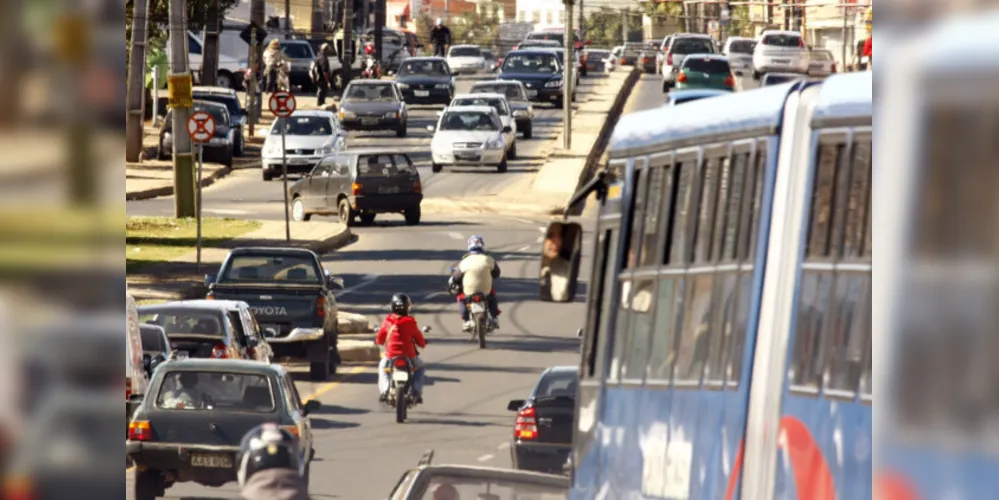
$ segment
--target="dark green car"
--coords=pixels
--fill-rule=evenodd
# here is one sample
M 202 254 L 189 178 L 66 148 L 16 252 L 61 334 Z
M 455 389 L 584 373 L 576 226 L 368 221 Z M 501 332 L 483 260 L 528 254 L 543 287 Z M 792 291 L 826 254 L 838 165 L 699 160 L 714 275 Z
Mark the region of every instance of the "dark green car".
M 678 71 L 675 89 L 710 89 L 734 91 L 735 81 L 727 58 L 723 55 L 707 54 L 692 54 L 684 59 Z

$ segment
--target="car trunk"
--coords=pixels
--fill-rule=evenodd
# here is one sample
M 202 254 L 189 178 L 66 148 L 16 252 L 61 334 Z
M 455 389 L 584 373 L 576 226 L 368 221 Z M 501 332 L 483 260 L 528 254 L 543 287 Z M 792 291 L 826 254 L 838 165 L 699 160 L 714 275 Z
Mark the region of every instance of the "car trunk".
M 236 283 L 229 284 L 217 283 L 213 287 L 217 300 L 234 300 L 247 302 L 264 335 L 272 338 L 268 331 L 274 329 L 279 337 L 286 336 L 293 328 L 293 324 L 300 327 L 313 325 L 317 328 L 321 323 L 316 321 L 316 303 L 321 291 L 320 286 L 282 284 L 280 288 L 268 284 Z
M 178 334 L 170 334 L 168 337 L 173 349 L 187 353 L 190 358 L 211 358 L 213 348 L 218 344 L 222 343 L 223 339 L 220 335 L 179 334 Z
M 563 396 L 543 397 L 535 399 L 533 405 L 535 409 L 538 427 L 538 436 L 533 442 L 570 445 L 572 441 L 574 420 L 575 401 L 573 397 Z
M 777 61 L 780 62 L 790 62 L 791 58 L 801 55 L 804 49 L 801 44 L 801 39 L 797 37 L 783 36 L 773 36 L 769 37 L 765 37 L 762 42 L 763 46 L 762 54 L 767 57 L 776 57 L 774 58 L 786 57 L 788 61 Z
M 223 411 L 224 412 L 195 410 L 166 410 L 158 409 L 150 412 L 149 417 L 150 426 L 157 441 L 173 443 L 184 443 L 214 446 L 239 446 L 241 439 L 253 428 L 266 422 L 276 422 L 281 417 L 275 412 Z
M 378 196 L 404 194 L 410 194 L 414 192 L 418 178 L 414 179 L 407 174 L 399 174 L 401 175 L 383 176 L 373 176 L 357 177 L 357 183 L 359 184 L 364 195 L 369 196 Z

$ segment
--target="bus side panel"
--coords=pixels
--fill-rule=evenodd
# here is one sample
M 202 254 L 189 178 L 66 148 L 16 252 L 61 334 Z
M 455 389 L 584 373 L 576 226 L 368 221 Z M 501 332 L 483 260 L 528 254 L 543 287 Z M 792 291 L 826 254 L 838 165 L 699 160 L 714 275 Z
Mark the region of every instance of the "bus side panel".
M 639 452 L 640 430 L 635 424 L 634 418 L 640 413 L 644 392 L 641 388 L 608 385 L 605 393 L 606 405 L 603 429 L 603 463 L 601 491 L 609 494 L 608 498 L 627 498 L 642 489 L 643 454 Z
M 600 469 L 599 454 L 601 449 L 599 425 L 596 418 L 597 412 L 596 406 L 599 400 L 600 387 L 581 383 L 578 388 L 577 416 L 576 417 L 579 422 L 578 428 L 586 428 L 596 435 L 595 439 L 590 440 L 585 449 L 573 451 L 574 457 L 572 487 L 569 497 L 574 500 L 592 499 L 596 497 Z M 575 442 L 574 447 L 585 446 L 581 443 Z
M 879 492 L 891 495 L 886 498 L 915 498 L 926 499 L 945 498 L 960 491 L 960 498 L 994 498 L 999 488 L 999 476 L 995 472 L 999 467 L 999 458 L 982 451 L 949 452 L 941 449 L 938 444 L 913 445 L 894 443 L 879 450 L 882 465 L 874 481 Z

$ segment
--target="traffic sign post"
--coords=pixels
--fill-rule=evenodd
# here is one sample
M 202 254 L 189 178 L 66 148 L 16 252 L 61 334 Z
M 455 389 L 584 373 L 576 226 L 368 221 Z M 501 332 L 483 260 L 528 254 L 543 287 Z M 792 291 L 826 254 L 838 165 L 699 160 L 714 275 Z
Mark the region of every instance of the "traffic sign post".
M 272 94 L 269 101 L 269 106 L 270 110 L 278 119 L 290 117 L 296 108 L 296 101 L 294 96 L 289 92 L 283 91 L 279 91 Z M 280 128 L 281 134 L 282 156 L 282 171 L 284 198 L 284 207 L 286 227 L 286 241 L 290 242 L 290 222 L 288 192 L 288 180 L 286 142 L 287 121 L 285 121 Z
M 211 114 L 203 111 L 192 113 L 187 123 L 187 130 L 191 139 L 197 146 L 198 159 L 197 174 L 196 213 L 196 228 L 197 232 L 196 241 L 196 259 L 197 273 L 200 273 L 202 242 L 202 189 L 203 167 L 203 154 L 204 144 L 209 142 L 214 135 L 216 127 L 215 121 Z

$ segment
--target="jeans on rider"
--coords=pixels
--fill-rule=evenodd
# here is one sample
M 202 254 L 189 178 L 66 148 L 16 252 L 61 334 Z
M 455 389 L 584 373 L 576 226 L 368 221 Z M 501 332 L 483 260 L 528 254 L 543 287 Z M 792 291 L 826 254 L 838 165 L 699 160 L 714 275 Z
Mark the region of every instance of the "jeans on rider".
M 276 68 L 266 71 L 265 77 L 266 77 L 264 86 L 265 92 L 273 93 L 277 91 L 279 86 L 280 75 L 280 71 Z
M 495 319 L 497 319 L 500 313 L 498 305 L 498 301 L 495 290 L 491 290 L 489 294 L 486 296 L 487 302 L 487 306 L 491 315 Z M 459 307 L 461 319 L 466 322 L 470 320 L 470 316 L 469 309 L 465 301 L 466 296 L 464 294 L 460 294 L 457 300 Z
M 425 372 L 425 365 L 420 357 L 410 358 L 412 366 L 416 370 L 413 374 L 413 384 L 412 388 L 415 395 L 422 395 Z M 379 394 L 385 394 L 389 389 L 390 384 L 389 373 L 386 373 L 386 370 L 389 366 L 390 358 L 383 357 L 379 362 L 378 375 L 378 384 Z

